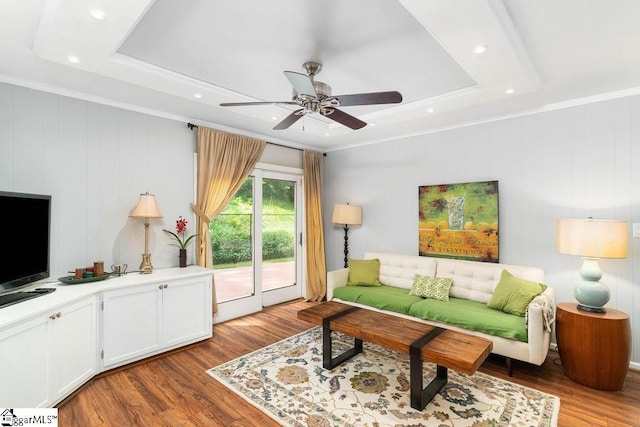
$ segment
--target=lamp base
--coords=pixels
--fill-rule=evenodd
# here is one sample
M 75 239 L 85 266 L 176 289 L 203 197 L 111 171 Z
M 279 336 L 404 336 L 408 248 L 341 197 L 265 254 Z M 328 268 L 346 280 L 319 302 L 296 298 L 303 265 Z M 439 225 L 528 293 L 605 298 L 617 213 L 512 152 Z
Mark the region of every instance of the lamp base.
M 610 292 L 606 285 L 599 281 L 602 275 L 597 259 L 584 257 L 582 267 L 580 273 L 582 280 L 577 283 L 574 289 L 574 296 L 578 302 L 578 309 L 589 312 L 602 313 L 606 312 L 604 305 L 610 300 Z
M 597 313 L 606 313 L 606 309 L 603 307 L 594 307 L 586 306 L 578 303 L 577 307 L 579 310 L 588 312 Z
M 153 268 L 151 262 L 150 257 L 151 259 L 151 254 L 142 254 L 142 261 L 139 268 L 140 272 L 140 274 L 148 274 L 152 273 Z
M 604 284 L 597 282 L 581 281 L 576 286 L 574 290 L 574 296 L 578 302 L 578 309 L 585 311 L 602 313 L 606 312 L 604 305 L 610 300 L 610 293 L 608 288 Z
M 347 224 L 345 224 L 343 228 L 345 233 L 344 238 L 344 268 L 348 268 L 348 231 L 349 229 Z

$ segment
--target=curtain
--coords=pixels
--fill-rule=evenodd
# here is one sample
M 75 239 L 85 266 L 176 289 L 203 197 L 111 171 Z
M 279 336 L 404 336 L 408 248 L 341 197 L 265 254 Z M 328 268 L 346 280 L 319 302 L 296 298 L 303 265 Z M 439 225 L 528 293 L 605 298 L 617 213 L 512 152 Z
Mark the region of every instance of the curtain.
M 197 132 L 197 147 L 198 159 L 197 182 L 197 197 L 196 204 L 191 206 L 198 218 L 198 235 L 196 239 L 196 264 L 208 268 L 213 268 L 213 262 L 211 240 L 209 229 L 209 224 L 226 206 L 252 171 L 260 157 L 266 145 L 264 141 L 214 130 L 199 126 Z M 212 284 L 213 296 L 213 312 L 217 313 L 217 304 L 214 279 Z
M 303 163 L 306 222 L 306 254 L 307 276 L 306 299 L 310 301 L 321 301 L 326 293 L 326 270 L 323 226 L 322 203 L 322 171 L 323 157 L 322 153 L 304 150 Z

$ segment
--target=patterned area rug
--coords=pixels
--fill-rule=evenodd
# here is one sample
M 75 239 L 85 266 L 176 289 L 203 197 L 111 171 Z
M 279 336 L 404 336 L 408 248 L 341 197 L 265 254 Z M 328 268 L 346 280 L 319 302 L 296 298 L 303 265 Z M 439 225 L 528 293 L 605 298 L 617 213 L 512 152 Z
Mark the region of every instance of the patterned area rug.
M 477 372 L 472 377 L 449 369 L 449 381 L 435 398 L 421 411 L 411 409 L 409 397 L 409 356 L 365 342 L 363 352 L 330 371 L 322 369 L 322 327 L 315 327 L 304 332 L 208 370 L 209 374 L 281 424 L 289 426 L 414 426 L 556 426 L 560 402 L 557 397 Z M 353 339 L 333 332 L 334 352 L 341 352 L 353 346 Z M 425 386 L 435 375 L 435 365 L 425 363 Z

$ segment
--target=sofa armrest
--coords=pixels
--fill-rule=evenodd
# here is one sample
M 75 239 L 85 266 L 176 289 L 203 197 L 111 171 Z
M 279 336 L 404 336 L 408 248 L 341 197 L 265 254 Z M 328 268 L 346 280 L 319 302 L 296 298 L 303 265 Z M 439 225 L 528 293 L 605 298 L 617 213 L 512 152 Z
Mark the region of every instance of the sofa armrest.
M 342 269 L 334 270 L 327 272 L 327 290 L 326 294 L 328 302 L 333 298 L 333 290 L 338 287 L 347 285 L 348 278 L 349 268 L 344 268 Z
M 529 350 L 529 362 L 540 366 L 544 361 L 548 352 L 550 344 L 552 332 L 545 331 L 543 308 L 540 305 L 532 303 L 527 309 L 528 326 L 527 326 Z M 549 320 L 549 324 L 553 329 L 553 324 L 555 320 L 555 297 L 553 289 L 550 286 L 542 294 L 548 298 L 553 310 L 553 315 Z

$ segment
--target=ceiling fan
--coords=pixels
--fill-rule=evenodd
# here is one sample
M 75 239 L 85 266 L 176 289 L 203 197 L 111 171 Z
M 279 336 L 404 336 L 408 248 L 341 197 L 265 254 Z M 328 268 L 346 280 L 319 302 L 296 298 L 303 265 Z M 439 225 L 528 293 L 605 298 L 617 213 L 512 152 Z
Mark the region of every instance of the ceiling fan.
M 328 84 L 314 80 L 314 76 L 320 71 L 323 66 L 319 63 L 311 61 L 303 64 L 303 68 L 307 71 L 307 75 L 291 71 L 283 71 L 293 87 L 293 96 L 291 101 L 242 102 L 228 103 L 220 103 L 221 107 L 276 104 L 296 105 L 302 107 L 294 111 L 272 129 L 277 130 L 287 129 L 306 114 L 318 113 L 352 129 L 359 129 L 364 127 L 367 123 L 337 108 L 336 107 L 382 104 L 402 103 L 402 95 L 396 91 L 366 93 L 343 95 L 331 95 L 331 88 Z

